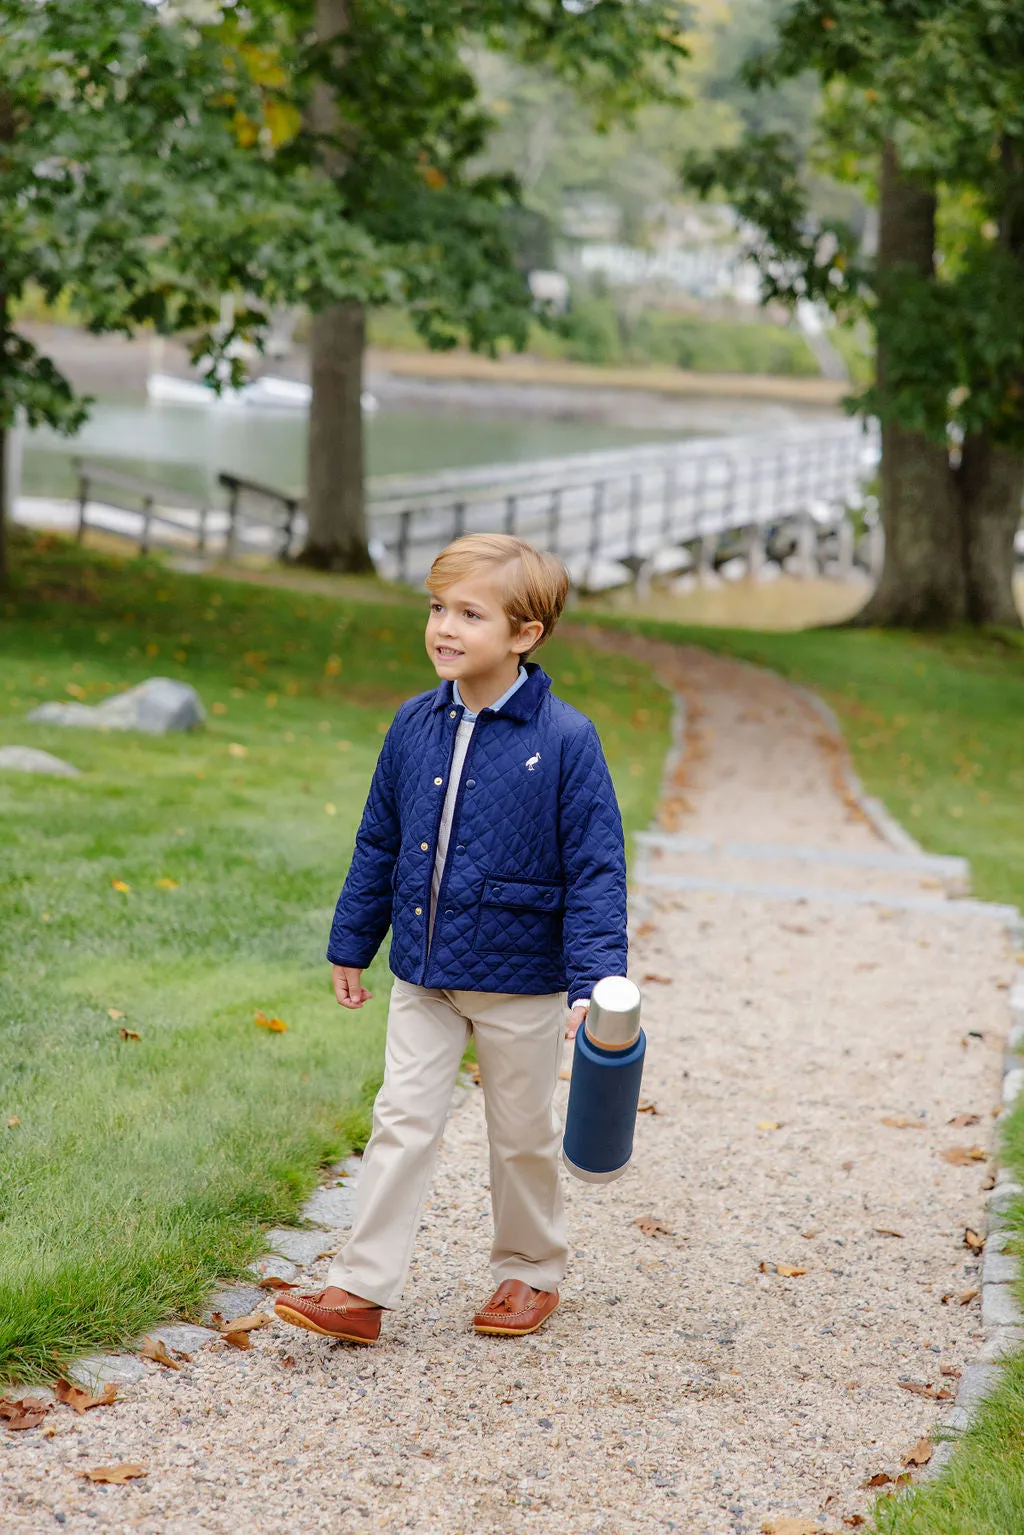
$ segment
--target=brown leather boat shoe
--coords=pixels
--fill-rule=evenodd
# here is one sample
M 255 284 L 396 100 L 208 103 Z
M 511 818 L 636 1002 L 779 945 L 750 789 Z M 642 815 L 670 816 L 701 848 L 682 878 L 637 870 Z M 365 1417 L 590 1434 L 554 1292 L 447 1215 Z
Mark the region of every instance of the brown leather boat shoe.
M 506 1280 L 501 1283 L 495 1293 L 474 1318 L 474 1327 L 478 1333 L 499 1336 L 522 1336 L 535 1332 L 559 1304 L 558 1292 L 538 1291 L 521 1280 Z
M 313 1294 L 282 1294 L 275 1303 L 275 1313 L 282 1321 L 328 1337 L 361 1344 L 374 1344 L 379 1338 L 383 1308 L 378 1306 L 325 1302 L 324 1298 L 329 1292 L 323 1291 Z M 344 1290 L 332 1290 L 331 1295 L 347 1295 Z

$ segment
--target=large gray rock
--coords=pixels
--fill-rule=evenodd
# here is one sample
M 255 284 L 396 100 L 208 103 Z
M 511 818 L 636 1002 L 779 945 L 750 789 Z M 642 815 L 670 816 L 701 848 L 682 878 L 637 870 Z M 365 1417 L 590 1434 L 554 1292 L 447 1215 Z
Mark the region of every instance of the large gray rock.
M 55 776 L 79 776 L 79 770 L 72 765 L 45 751 L 23 746 L 10 746 L 0 748 L 0 769 Z
M 40 705 L 28 716 L 32 722 L 98 729 L 141 732 L 156 735 L 195 728 L 205 722 L 206 714 L 198 693 L 188 684 L 172 679 L 156 677 L 148 680 L 95 706 L 78 703 L 51 702 Z

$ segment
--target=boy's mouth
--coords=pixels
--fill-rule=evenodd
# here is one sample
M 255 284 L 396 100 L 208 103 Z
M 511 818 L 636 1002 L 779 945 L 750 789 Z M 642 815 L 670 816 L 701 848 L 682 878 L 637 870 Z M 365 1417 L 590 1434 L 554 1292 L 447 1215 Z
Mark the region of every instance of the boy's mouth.
M 435 653 L 440 660 L 452 660 L 460 658 L 464 653 L 449 646 L 437 645 L 435 648 Z

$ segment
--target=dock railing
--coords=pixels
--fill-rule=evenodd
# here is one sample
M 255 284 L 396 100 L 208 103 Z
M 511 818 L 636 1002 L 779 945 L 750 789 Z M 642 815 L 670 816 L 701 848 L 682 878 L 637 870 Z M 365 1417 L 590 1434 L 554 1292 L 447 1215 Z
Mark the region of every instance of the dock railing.
M 879 460 L 877 429 L 851 421 L 827 421 L 756 435 L 657 443 L 549 459 L 371 479 L 366 488 L 371 553 L 381 575 L 403 582 L 420 582 L 439 548 L 466 531 L 498 531 L 516 534 L 562 557 L 576 586 L 595 589 L 687 569 L 705 573 L 731 558 L 741 558 L 753 573 L 768 559 L 783 561 L 796 573 L 846 573 L 858 562 L 873 574 L 878 565 L 880 531 L 864 519 L 865 491 Z M 224 471 L 218 478 L 227 504 L 211 508 L 174 490 L 89 460 L 79 459 L 80 528 L 98 525 L 136 540 L 144 550 L 157 541 L 228 557 L 254 551 L 286 558 L 299 552 L 307 529 L 302 495 Z

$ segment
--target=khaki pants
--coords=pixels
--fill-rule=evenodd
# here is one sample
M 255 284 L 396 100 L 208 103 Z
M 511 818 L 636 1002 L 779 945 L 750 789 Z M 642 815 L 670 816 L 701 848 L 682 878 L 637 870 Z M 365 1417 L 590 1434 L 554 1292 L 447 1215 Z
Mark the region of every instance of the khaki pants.
M 490 1148 L 490 1187 L 495 1230 L 491 1256 L 493 1280 L 519 1279 L 543 1291 L 557 1288 L 565 1272 L 567 1244 L 558 1165 L 560 1134 L 553 1109 L 566 1017 L 565 993 L 534 996 L 423 988 L 395 979 L 390 1001 L 384 1080 L 374 1106 L 372 1135 L 363 1158 L 351 1235 L 329 1270 L 327 1282 L 387 1308 L 397 1303 L 409 1270 L 417 1227 L 462 1056 L 472 1032 L 479 1064 Z

